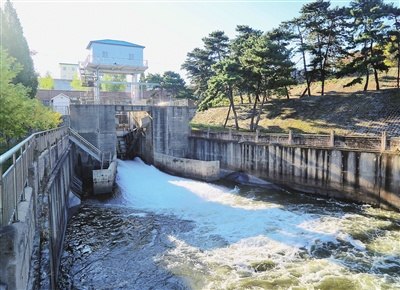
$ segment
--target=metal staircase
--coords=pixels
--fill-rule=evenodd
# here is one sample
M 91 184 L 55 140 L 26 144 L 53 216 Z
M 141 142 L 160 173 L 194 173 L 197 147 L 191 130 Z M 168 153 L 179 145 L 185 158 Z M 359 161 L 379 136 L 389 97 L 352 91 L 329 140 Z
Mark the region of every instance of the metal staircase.
M 75 131 L 73 129 L 69 128 L 69 139 L 77 145 L 83 150 L 89 154 L 94 158 L 99 161 L 101 165 L 101 169 L 105 168 L 109 167 L 108 166 L 113 160 L 112 152 L 103 152 L 89 142 Z

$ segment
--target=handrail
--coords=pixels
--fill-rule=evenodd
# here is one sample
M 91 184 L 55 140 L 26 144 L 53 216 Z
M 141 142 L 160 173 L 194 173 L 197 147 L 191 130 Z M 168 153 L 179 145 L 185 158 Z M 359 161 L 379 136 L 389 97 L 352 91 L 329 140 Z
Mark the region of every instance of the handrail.
M 80 135 L 79 134 L 79 133 L 74 130 L 70 128 L 69 127 L 69 132 L 70 136 L 71 136 L 75 138 L 86 147 L 89 149 L 99 157 L 100 160 L 102 153 L 102 151 L 89 142 L 84 138 Z
M 30 136 L 0 156 L 0 226 L 18 221 L 18 203 L 24 199 L 24 189 L 27 183 L 28 177 L 28 169 L 34 160 L 35 151 L 41 152 L 50 147 L 59 140 L 68 135 L 67 126 L 54 129 L 38 132 Z M 12 158 L 12 161 L 9 168 L 3 174 L 3 167 L 4 163 Z M 50 155 L 49 161 L 51 167 L 53 162 L 57 162 Z
M 67 128 L 69 129 L 69 134 L 93 153 L 97 156 L 101 164 L 101 168 L 102 170 L 104 165 L 107 161 L 109 162 L 113 161 L 112 160 L 112 153 L 113 152 L 109 151 L 104 152 L 99 149 L 88 141 L 77 132 L 71 128 Z M 107 160 L 107 155 L 109 155 L 109 156 Z

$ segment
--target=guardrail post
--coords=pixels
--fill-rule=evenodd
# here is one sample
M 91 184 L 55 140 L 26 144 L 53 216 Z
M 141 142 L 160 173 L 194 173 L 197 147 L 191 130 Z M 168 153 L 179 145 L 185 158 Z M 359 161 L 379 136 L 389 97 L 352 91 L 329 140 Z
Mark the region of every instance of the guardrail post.
M 255 142 L 258 143 L 260 129 L 258 127 L 256 130 Z
M 49 140 L 47 140 L 47 147 L 49 154 L 49 163 L 50 169 L 52 169 L 52 165 L 51 150 L 51 145 Z
M 288 139 L 288 144 L 291 145 L 293 144 L 293 141 L 292 130 L 289 130 L 289 132 L 288 136 L 289 134 Z
M 25 197 L 24 182 L 26 177 L 25 175 L 25 171 L 23 171 L 23 172 L 19 177 L 21 180 L 22 193 L 20 201 L 24 201 L 26 200 Z M 24 154 L 24 147 L 21 147 L 20 149 L 20 153 L 21 161 L 23 165 L 24 168 L 27 168 L 27 161 Z M 27 143 L 25 143 L 25 148 L 27 148 Z
M 207 130 L 207 138 L 209 138 L 210 134 L 210 127 L 208 127 Z
M 14 193 L 15 207 L 15 211 L 13 217 L 13 222 L 18 222 L 18 198 L 17 185 L 16 168 L 16 153 L 14 153 L 12 157 L 13 161 L 13 179 L 14 189 L 13 187 Z

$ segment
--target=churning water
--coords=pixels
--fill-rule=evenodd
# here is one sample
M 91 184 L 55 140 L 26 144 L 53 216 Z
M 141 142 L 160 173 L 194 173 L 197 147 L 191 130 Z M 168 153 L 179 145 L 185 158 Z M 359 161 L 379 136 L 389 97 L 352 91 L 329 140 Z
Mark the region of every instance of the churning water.
M 121 193 L 118 197 L 104 201 L 87 201 L 68 225 L 60 275 L 60 288 L 69 289 L 347 289 L 400 289 L 400 214 L 359 205 L 312 197 L 294 192 L 245 186 L 232 183 L 207 183 L 171 176 L 143 163 L 139 158 L 132 161 L 118 161 L 117 183 Z

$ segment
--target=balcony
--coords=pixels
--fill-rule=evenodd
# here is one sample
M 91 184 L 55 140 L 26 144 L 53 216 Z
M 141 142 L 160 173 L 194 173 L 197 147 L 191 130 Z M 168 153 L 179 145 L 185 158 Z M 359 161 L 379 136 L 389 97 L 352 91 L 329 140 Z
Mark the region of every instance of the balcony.
M 117 74 L 122 73 L 126 74 L 135 73 L 140 73 L 145 71 L 148 67 L 148 60 L 131 59 L 125 58 L 101 57 L 97 57 L 90 55 L 88 55 L 85 61 L 79 63 L 79 68 L 84 68 L 88 71 L 94 71 L 99 70 L 99 72 L 106 73 Z

